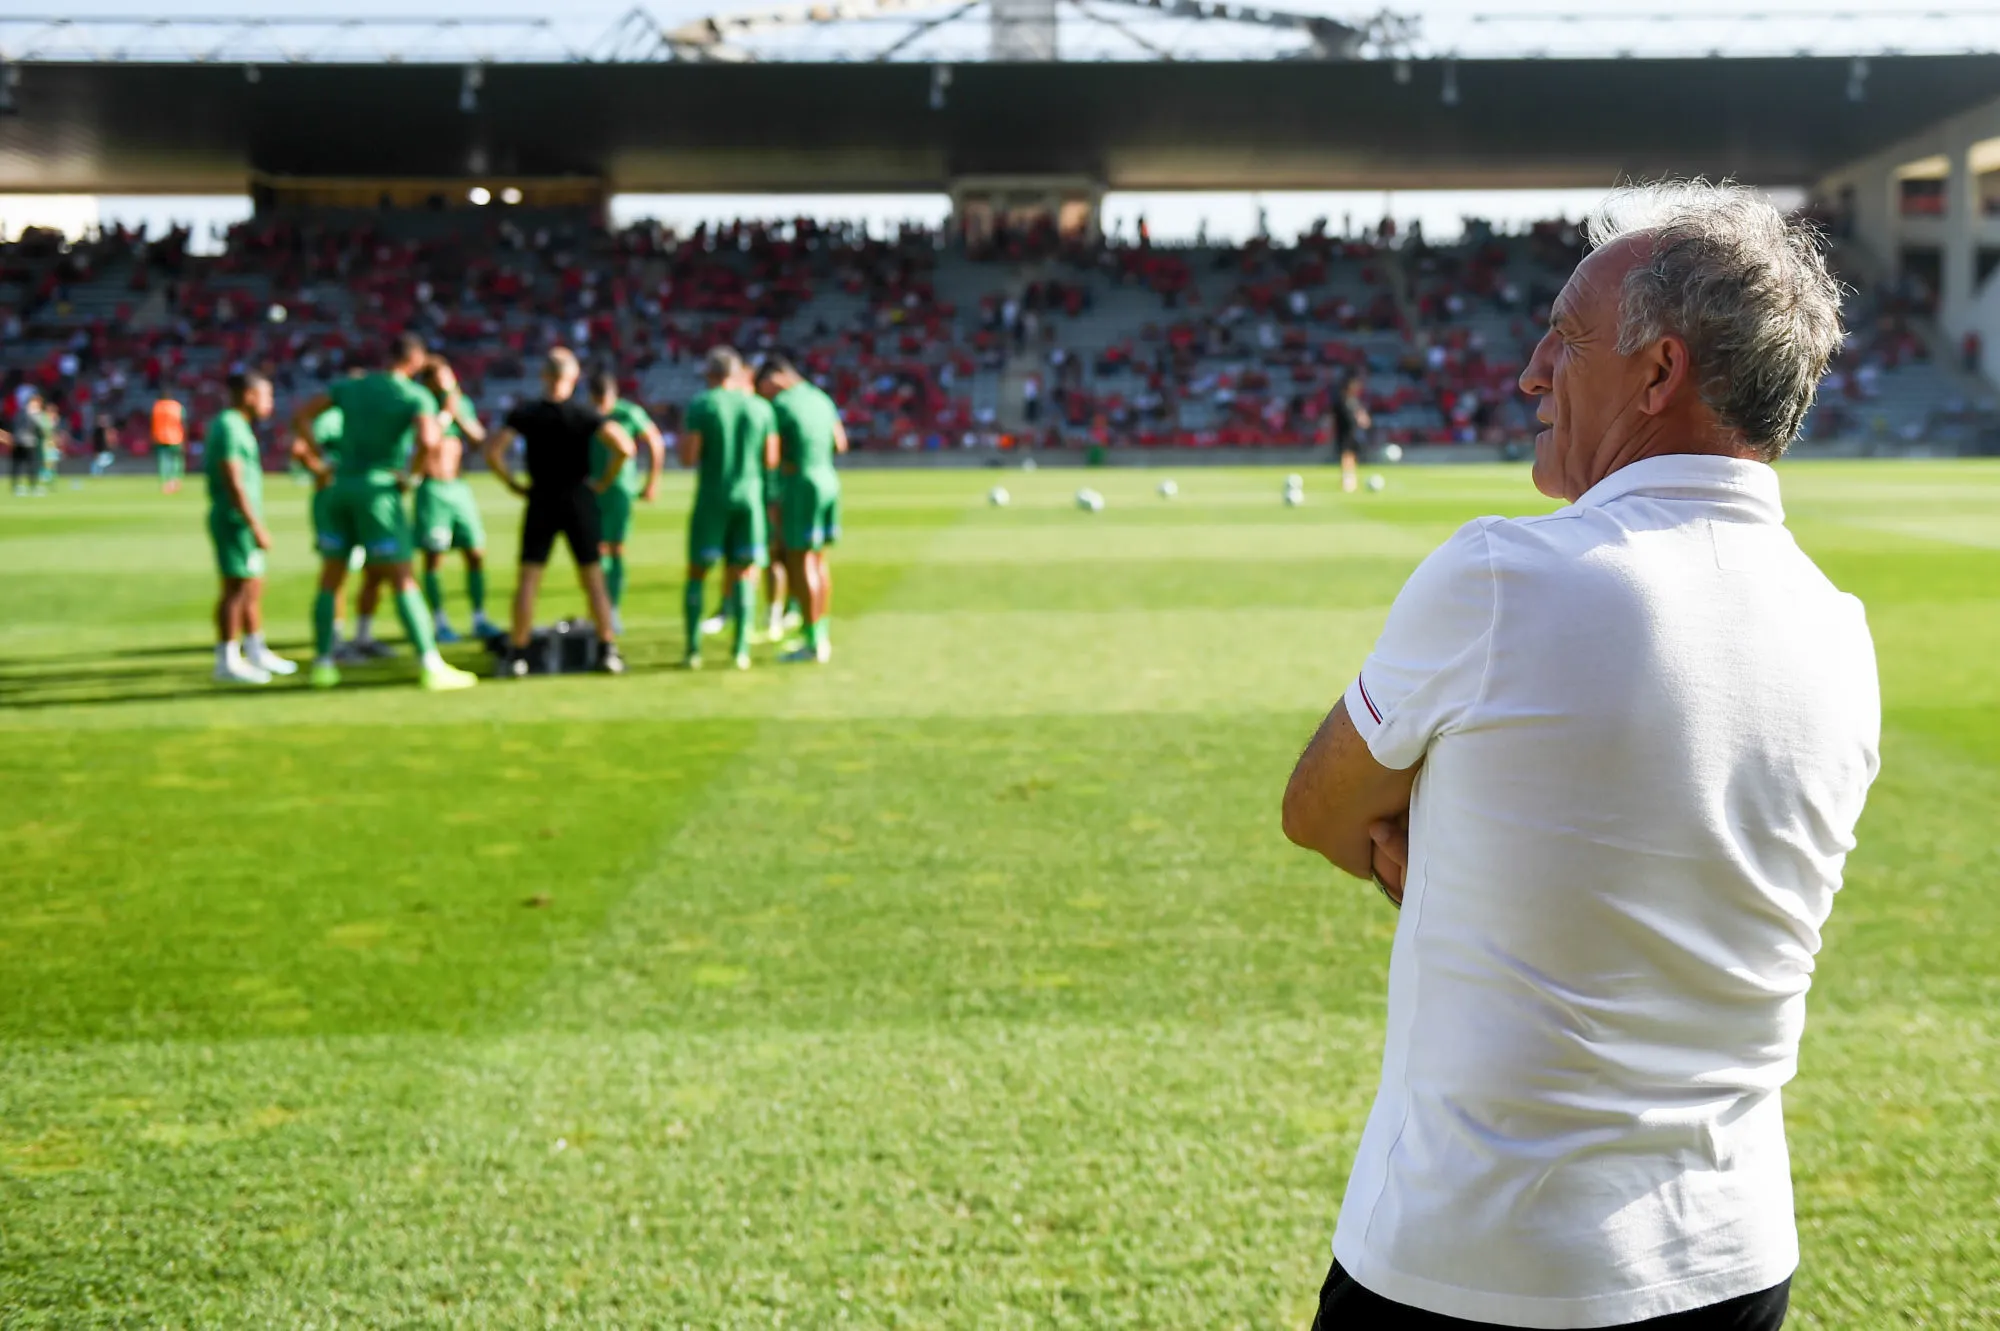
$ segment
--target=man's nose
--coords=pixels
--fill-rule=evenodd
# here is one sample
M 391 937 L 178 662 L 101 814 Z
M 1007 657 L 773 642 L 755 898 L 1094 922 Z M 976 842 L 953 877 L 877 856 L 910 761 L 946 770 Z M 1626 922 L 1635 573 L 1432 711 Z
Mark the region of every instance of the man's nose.
M 1544 388 L 1538 353 L 1523 369 L 1517 381 L 1518 390 L 1528 396 L 1540 396 Z

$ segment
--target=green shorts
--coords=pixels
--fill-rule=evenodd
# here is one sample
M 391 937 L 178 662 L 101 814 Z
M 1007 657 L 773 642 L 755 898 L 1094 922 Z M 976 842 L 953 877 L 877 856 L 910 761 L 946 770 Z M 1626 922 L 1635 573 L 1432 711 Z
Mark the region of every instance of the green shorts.
M 614 484 L 610 489 L 596 496 L 601 542 L 607 545 L 623 545 L 629 533 L 634 506 L 634 495 L 620 484 Z
M 246 579 L 263 578 L 266 568 L 265 551 L 259 548 L 251 528 L 238 516 L 211 514 L 208 520 L 208 531 L 214 551 L 218 571 L 223 578 Z
M 768 559 L 765 509 L 761 496 L 740 500 L 729 498 L 715 500 L 698 497 L 689 524 L 689 563 L 694 566 L 705 567 L 724 561 L 734 566 L 762 566 Z
M 839 509 L 840 487 L 837 479 L 807 475 L 786 476 L 782 523 L 783 543 L 788 550 L 797 551 L 819 550 L 838 541 L 840 525 Z
M 352 547 L 361 546 L 369 564 L 397 564 L 412 559 L 412 536 L 401 493 L 392 480 L 371 478 L 341 478 L 320 493 L 325 497 L 323 521 L 319 528 L 318 549 L 323 558 L 345 558 Z
M 413 504 L 413 524 L 416 543 L 426 552 L 441 553 L 451 550 L 482 550 L 485 544 L 485 533 L 475 498 L 469 485 L 463 479 L 445 480 L 426 479 L 416 489 Z
M 326 555 L 332 543 L 338 540 L 337 534 L 329 542 L 328 535 L 331 531 L 329 515 L 332 509 L 333 491 L 331 486 L 315 488 L 310 501 L 310 516 L 312 531 L 313 550 L 317 554 Z M 361 548 L 357 545 L 350 548 L 356 552 Z

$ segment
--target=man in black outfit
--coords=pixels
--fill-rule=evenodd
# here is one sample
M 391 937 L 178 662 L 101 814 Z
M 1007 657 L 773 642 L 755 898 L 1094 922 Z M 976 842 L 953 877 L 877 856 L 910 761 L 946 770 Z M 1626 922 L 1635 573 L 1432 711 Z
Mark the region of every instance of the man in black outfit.
M 1354 493 L 1358 488 L 1358 453 L 1361 431 L 1372 427 L 1372 421 L 1364 400 L 1365 381 L 1358 369 L 1348 377 L 1333 398 L 1328 415 L 1328 431 L 1338 456 L 1341 469 L 1343 492 Z
M 580 364 L 569 348 L 552 347 L 543 365 L 544 398 L 516 407 L 487 441 L 483 452 L 488 465 L 505 486 L 527 500 L 521 535 L 519 575 L 512 615 L 510 672 L 518 676 L 528 673 L 524 652 L 531 640 L 534 607 L 545 567 L 557 534 L 564 536 L 579 572 L 600 641 L 599 670 L 617 675 L 625 668 L 614 641 L 613 614 L 600 563 L 600 533 L 597 500 L 637 452 L 629 433 L 574 394 L 580 377 Z M 526 485 L 510 470 L 505 457 L 517 436 L 525 442 L 528 481 Z M 594 439 L 604 442 L 610 460 L 603 476 L 592 478 L 589 472 L 590 446 Z

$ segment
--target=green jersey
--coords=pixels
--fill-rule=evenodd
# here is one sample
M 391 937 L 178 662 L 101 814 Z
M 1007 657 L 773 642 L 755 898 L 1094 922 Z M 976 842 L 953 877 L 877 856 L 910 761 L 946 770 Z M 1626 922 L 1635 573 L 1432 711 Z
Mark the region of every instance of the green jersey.
M 635 497 L 644 491 L 650 467 L 646 438 L 654 423 L 642 407 L 628 400 L 620 399 L 612 407 L 605 417 L 621 426 L 632 438 L 637 450 L 634 456 L 620 472 L 616 485 Z M 593 437 L 590 447 L 590 479 L 594 482 L 609 464 L 609 449 L 600 439 Z
M 697 396 L 687 409 L 683 428 L 698 432 L 701 440 L 698 467 L 698 499 L 762 504 L 763 456 L 766 439 L 777 430 L 770 405 L 754 393 L 733 389 L 711 389 Z
M 322 412 L 314 421 L 312 427 L 312 441 L 326 464 L 337 471 L 339 462 L 344 424 L 343 414 L 337 406 Z
M 780 393 L 771 401 L 781 442 L 781 461 L 785 474 L 810 476 L 822 479 L 833 476 L 837 434 L 840 422 L 838 408 L 828 394 L 809 382 L 801 382 Z
M 207 479 L 211 520 L 242 520 L 242 516 L 231 499 L 225 482 L 226 468 L 230 460 L 241 463 L 241 485 L 252 514 L 261 515 L 263 484 L 260 449 L 252 426 L 240 410 L 229 408 L 213 419 L 204 438 L 204 471 Z
M 414 437 L 412 426 L 419 417 L 438 414 L 436 398 L 426 389 L 405 377 L 383 371 L 330 384 L 328 394 L 343 416 L 338 477 L 343 480 L 385 476 L 407 466 Z

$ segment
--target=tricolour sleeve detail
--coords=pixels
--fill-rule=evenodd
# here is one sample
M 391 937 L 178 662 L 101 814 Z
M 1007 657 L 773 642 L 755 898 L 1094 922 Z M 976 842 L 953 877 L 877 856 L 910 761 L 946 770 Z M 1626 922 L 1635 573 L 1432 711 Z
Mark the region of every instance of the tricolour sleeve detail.
M 1376 645 L 1345 696 L 1347 714 L 1375 758 L 1386 767 L 1402 771 L 1421 761 L 1433 740 L 1462 720 L 1479 700 L 1484 687 L 1497 615 L 1497 593 L 1488 528 L 1494 519 L 1482 519 L 1466 525 L 1422 562 L 1399 593 Z

